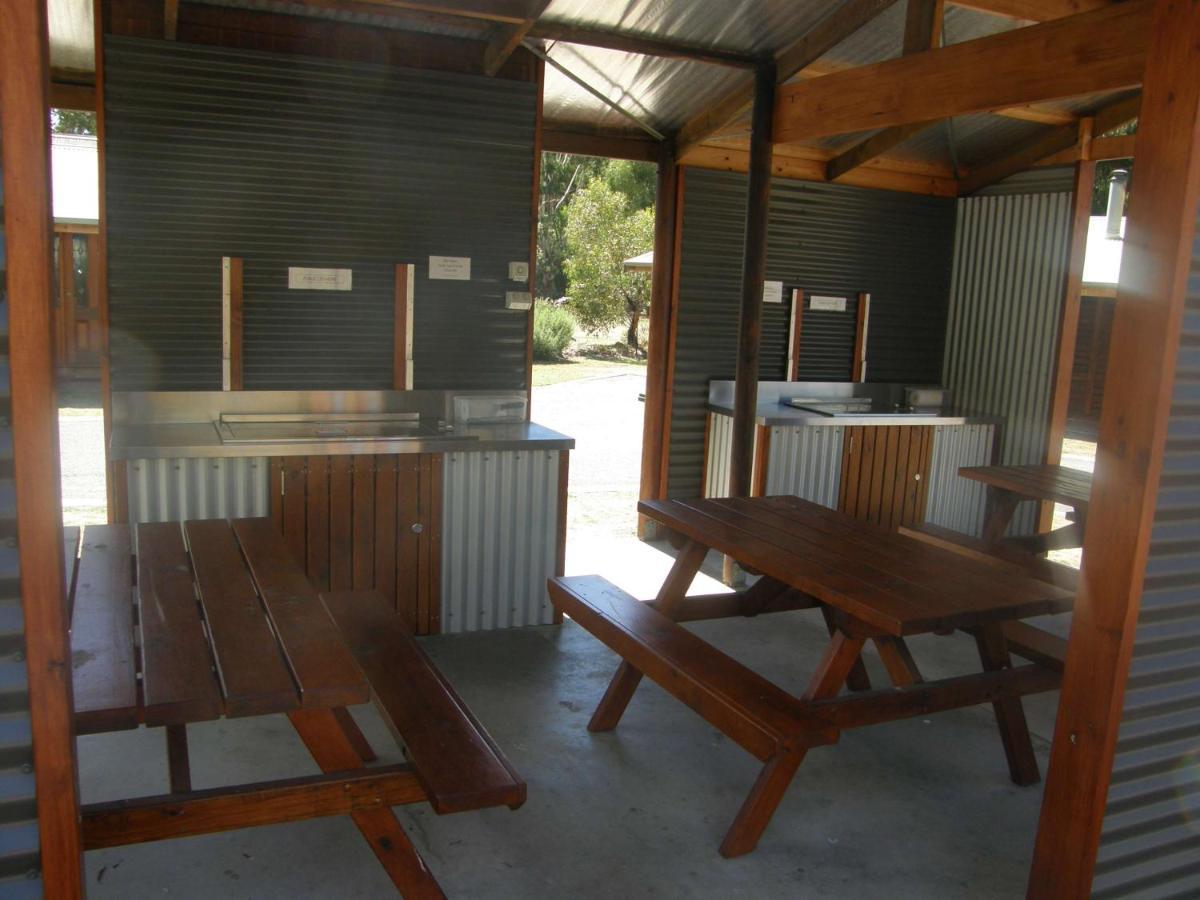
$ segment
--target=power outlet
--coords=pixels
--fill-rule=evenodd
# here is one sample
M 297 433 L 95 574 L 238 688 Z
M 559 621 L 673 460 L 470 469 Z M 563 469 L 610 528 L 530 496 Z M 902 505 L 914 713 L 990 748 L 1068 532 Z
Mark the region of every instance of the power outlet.
M 508 265 L 508 276 L 511 281 L 520 282 L 527 282 L 529 277 L 529 262 L 510 262 Z
M 532 305 L 532 297 L 529 291 L 508 291 L 506 294 L 506 308 L 512 310 L 529 310 Z

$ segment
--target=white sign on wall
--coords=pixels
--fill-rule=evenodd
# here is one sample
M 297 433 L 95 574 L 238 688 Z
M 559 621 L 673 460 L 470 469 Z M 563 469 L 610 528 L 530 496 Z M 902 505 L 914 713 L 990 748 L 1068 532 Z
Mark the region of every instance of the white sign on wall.
M 302 290 L 319 290 L 350 291 L 352 287 L 352 269 L 337 269 L 288 267 L 288 288 Z
M 814 295 L 810 297 L 809 309 L 816 311 L 826 311 L 845 312 L 847 307 L 847 301 L 845 297 L 838 297 Z
M 764 285 L 763 302 L 779 304 L 783 302 L 783 281 L 765 281 Z
M 471 259 L 466 257 L 434 256 L 429 256 L 429 278 L 440 280 L 471 280 Z

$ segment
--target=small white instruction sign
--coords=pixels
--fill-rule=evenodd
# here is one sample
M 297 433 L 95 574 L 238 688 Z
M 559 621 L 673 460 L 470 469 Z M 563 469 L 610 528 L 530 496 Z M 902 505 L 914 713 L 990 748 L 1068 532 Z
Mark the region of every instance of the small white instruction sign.
M 845 297 L 839 297 L 814 295 L 810 297 L 809 309 L 816 311 L 827 311 L 842 312 L 846 311 L 847 305 L 847 301 Z
M 779 304 L 783 302 L 783 281 L 765 281 L 764 285 L 763 302 Z
M 352 287 L 352 269 L 340 269 L 288 267 L 288 288 L 300 290 L 319 290 L 350 291 Z
M 430 255 L 429 260 L 429 278 L 440 280 L 471 280 L 471 259 L 466 257 L 436 256 Z

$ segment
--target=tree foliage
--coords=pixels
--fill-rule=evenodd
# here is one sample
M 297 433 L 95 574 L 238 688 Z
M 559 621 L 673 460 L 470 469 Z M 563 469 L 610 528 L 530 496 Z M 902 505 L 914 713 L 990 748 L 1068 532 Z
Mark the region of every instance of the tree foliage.
M 639 318 L 646 312 L 649 300 L 649 278 L 646 273 L 625 271 L 624 260 L 648 251 L 653 245 L 654 215 L 652 208 L 632 209 L 629 197 L 615 189 L 604 179 L 593 180 L 574 197 L 569 207 L 565 232 L 567 251 L 566 266 L 569 306 L 583 327 L 593 332 L 621 324 L 627 325 L 627 341 L 632 348 L 637 348 Z
M 96 112 L 55 108 L 51 110 L 51 129 L 53 133 L 92 135 L 96 135 Z
M 567 292 L 566 258 L 567 254 L 566 234 L 567 214 L 573 199 L 595 179 L 601 179 L 626 198 L 630 209 L 634 211 L 653 207 L 655 190 L 655 168 L 651 164 L 547 152 L 542 155 L 536 281 L 536 294 L 541 297 L 560 298 Z

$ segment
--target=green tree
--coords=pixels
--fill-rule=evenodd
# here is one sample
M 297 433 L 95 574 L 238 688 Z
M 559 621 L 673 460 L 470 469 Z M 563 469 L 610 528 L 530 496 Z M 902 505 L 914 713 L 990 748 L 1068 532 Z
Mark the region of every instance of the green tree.
M 51 109 L 51 128 L 53 133 L 96 135 L 96 113 L 87 111 L 63 109 Z
M 621 324 L 627 325 L 627 344 L 636 351 L 638 347 L 638 325 L 649 304 L 649 278 L 645 273 L 625 271 L 624 259 L 646 252 L 653 245 L 654 217 L 652 208 L 633 210 L 626 195 L 615 190 L 603 179 L 594 179 L 574 197 L 568 210 L 565 235 L 567 244 L 566 271 L 569 283 L 569 304 L 583 328 L 593 332 Z
M 602 173 L 604 180 L 615 190 L 625 195 L 630 209 L 639 210 L 653 207 L 655 203 L 656 185 L 656 166 L 651 163 L 612 159 L 608 161 Z
M 536 281 L 535 287 L 537 296 L 554 299 L 563 296 L 568 288 L 565 270 L 566 246 L 566 216 L 571 197 L 585 186 L 603 169 L 605 161 L 598 158 L 547 152 L 542 155 L 538 231 Z

